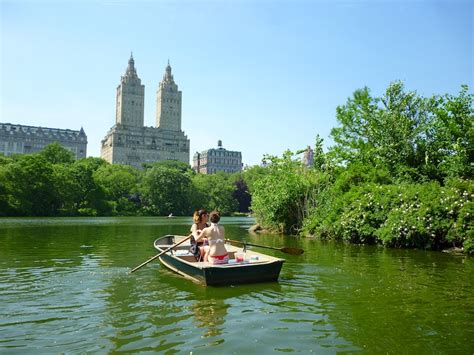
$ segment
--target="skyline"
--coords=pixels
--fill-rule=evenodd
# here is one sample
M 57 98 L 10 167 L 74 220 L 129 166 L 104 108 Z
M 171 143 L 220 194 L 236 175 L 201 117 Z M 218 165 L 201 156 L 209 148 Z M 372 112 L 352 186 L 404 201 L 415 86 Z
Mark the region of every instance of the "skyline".
M 227 150 L 241 151 L 244 165 L 259 164 L 264 154 L 280 155 L 286 148 L 294 151 L 313 145 L 317 133 L 324 139 L 326 147 L 330 145 L 329 132 L 336 124 L 336 106 L 344 104 L 356 89 L 368 86 L 374 96 L 380 96 L 392 81 L 403 80 L 407 90 L 414 90 L 424 96 L 435 94 L 457 94 L 462 84 L 473 85 L 473 4 L 467 1 L 441 2 L 418 1 L 380 2 L 265 1 L 261 2 L 246 1 L 116 2 L 2 1 L 1 5 L 1 57 L 0 122 L 26 125 L 78 130 L 83 127 L 88 137 L 88 156 L 100 156 L 100 142 L 115 123 L 115 92 L 132 51 L 138 75 L 145 86 L 145 126 L 155 126 L 157 88 L 169 59 L 175 81 L 183 95 L 182 128 L 191 142 L 190 163 L 195 152 L 215 148 L 219 139 Z

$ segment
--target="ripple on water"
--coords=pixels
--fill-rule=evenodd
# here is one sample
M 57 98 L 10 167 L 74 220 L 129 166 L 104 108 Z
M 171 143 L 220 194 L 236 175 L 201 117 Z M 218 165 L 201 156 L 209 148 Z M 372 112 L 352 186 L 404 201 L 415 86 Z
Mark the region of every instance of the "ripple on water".
M 286 238 L 278 236 L 249 236 L 241 227 L 245 224 L 234 219 L 225 226 L 230 239 L 246 239 L 257 244 L 299 246 L 307 251 L 301 256 L 287 256 L 279 282 L 231 287 L 200 287 L 165 269 L 157 262 L 151 263 L 136 273 L 129 275 L 129 269 L 155 254 L 151 244 L 156 235 L 172 233 L 183 234 L 189 230 L 190 217 L 173 224 L 164 219 L 134 219 L 79 219 L 64 220 L 18 219 L 0 230 L 0 352 L 32 352 L 105 353 L 113 352 L 184 353 L 325 353 L 366 351 L 376 353 L 399 352 L 415 352 L 470 353 L 474 336 L 474 304 L 472 286 L 474 263 L 469 258 L 464 261 L 433 253 L 410 251 L 393 251 L 376 248 Z

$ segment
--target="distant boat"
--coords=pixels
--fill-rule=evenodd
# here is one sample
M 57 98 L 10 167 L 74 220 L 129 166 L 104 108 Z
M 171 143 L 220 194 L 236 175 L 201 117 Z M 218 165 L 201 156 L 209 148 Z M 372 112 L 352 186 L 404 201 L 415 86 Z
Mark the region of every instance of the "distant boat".
M 175 218 L 175 217 L 171 212 L 168 216 L 168 218 Z
M 283 264 L 285 260 L 256 252 L 248 250 L 243 255 L 243 249 L 235 246 L 226 244 L 226 248 L 228 252 L 230 260 L 229 264 L 213 264 L 206 262 L 197 262 L 194 256 L 188 251 L 191 245 L 189 240 L 177 246 L 168 252 L 159 257 L 160 262 L 169 269 L 195 282 L 206 286 L 213 285 L 231 285 L 249 283 L 277 281 Z M 175 244 L 187 237 L 184 236 L 167 235 L 154 241 L 154 247 L 160 252 L 164 251 Z M 245 259 L 239 262 L 235 259 L 236 255 Z

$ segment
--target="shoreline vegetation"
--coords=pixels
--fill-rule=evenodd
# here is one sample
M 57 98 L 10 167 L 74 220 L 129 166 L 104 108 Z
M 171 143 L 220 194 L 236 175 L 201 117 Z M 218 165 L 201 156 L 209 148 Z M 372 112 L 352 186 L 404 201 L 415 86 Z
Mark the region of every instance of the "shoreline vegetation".
M 111 165 L 99 158 L 88 157 L 75 162 L 71 153 L 57 144 L 48 145 L 41 153 L 8 157 L 0 156 L 0 217 L 17 216 L 169 216 L 191 215 L 195 208 L 218 209 L 224 215 L 246 216 L 251 212 L 257 223 L 265 231 L 339 240 L 355 243 L 380 244 L 388 247 L 445 250 L 474 254 L 473 201 L 474 112 L 472 95 L 464 84 L 457 96 L 447 94 L 423 97 L 413 91 L 407 91 L 402 82 L 393 82 L 381 97 L 372 97 L 368 88 L 356 90 L 344 105 L 338 106 L 336 112 L 338 127 L 332 129 L 331 134 L 334 144 L 327 152 L 323 152 L 323 139 L 316 135 L 312 167 L 301 164 L 301 152 L 285 151 L 281 157 L 265 155 L 262 166 L 253 166 L 239 173 L 195 174 L 185 162 L 169 161 L 145 164 L 143 171 L 127 166 Z

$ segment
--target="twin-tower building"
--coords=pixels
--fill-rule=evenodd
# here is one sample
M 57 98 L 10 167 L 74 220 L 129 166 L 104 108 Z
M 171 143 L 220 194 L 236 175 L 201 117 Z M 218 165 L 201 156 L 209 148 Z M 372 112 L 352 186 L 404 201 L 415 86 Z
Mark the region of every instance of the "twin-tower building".
M 101 143 L 101 157 L 110 163 L 115 164 L 130 165 L 137 168 L 142 168 L 142 164 L 165 160 L 177 160 L 189 163 L 190 151 L 190 141 L 181 129 L 182 105 L 182 94 L 174 80 L 171 67 L 168 62 L 162 81 L 159 83 L 156 95 L 156 127 L 144 127 L 144 108 L 145 88 L 137 74 L 133 57 L 131 56 L 125 73 L 122 77 L 116 93 L 116 122 L 105 136 Z

